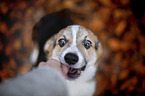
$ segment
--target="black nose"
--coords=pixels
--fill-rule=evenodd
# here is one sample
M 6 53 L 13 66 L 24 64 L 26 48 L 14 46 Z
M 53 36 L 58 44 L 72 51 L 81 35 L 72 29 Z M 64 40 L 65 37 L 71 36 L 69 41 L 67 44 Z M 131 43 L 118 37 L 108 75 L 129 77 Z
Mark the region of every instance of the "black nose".
M 77 63 L 78 61 L 78 56 L 76 54 L 72 53 L 67 53 L 64 58 L 67 64 L 68 62 L 69 65 L 73 65 Z

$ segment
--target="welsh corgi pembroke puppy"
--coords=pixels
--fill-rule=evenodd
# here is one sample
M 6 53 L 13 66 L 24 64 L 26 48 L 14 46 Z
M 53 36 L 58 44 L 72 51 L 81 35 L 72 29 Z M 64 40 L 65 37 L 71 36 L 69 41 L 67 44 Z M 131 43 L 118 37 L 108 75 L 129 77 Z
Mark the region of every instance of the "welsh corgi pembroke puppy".
M 91 31 L 87 29 L 82 26 L 78 25 L 71 25 L 59 31 L 58 34 L 57 34 L 53 36 L 49 39 L 46 42 L 44 46 L 44 53 L 45 51 L 47 55 L 46 58 L 51 58 L 57 60 L 62 64 L 68 68 L 68 72 L 67 74 L 66 81 L 69 93 L 69 96 L 93 96 L 94 92 L 96 91 L 95 86 L 96 88 L 96 79 L 95 79 L 97 68 L 98 63 L 97 62 L 98 58 L 101 54 L 102 52 L 102 48 L 100 43 L 97 37 Z

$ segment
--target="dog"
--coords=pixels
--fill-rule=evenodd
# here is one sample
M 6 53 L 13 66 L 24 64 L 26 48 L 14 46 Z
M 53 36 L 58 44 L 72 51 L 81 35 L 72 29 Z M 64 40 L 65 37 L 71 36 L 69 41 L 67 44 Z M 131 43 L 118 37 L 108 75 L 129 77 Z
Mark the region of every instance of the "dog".
M 82 26 L 78 25 L 71 25 L 59 31 L 58 34 L 57 34 L 53 36 L 49 39 L 46 42 L 44 46 L 44 51 L 47 55 L 46 59 L 47 58 L 52 58 L 59 61 L 59 62 L 65 66 L 67 66 L 68 70 L 66 82 L 68 86 L 69 94 L 69 96 L 93 96 L 93 95 L 95 91 L 96 82 L 95 78 L 98 64 L 97 61 L 102 52 L 102 48 L 100 43 L 97 37 L 89 30 Z

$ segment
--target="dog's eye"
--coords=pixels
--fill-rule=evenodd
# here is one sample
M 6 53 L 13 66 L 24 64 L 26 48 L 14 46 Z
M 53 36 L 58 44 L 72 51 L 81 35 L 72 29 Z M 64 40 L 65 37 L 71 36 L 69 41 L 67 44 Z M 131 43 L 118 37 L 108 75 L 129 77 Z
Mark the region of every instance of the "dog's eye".
M 65 39 L 59 39 L 58 43 L 59 41 L 59 46 L 62 47 L 67 43 L 67 40 Z
M 85 40 L 84 42 L 84 46 L 87 50 L 88 49 L 92 46 L 92 42 L 88 40 Z

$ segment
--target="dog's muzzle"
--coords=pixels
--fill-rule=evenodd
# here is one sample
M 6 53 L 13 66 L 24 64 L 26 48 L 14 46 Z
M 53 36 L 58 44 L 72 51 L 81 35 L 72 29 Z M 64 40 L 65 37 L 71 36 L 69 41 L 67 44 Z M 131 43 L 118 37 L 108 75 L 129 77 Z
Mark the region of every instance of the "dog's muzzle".
M 86 63 L 83 67 L 79 68 L 74 68 L 69 66 L 72 66 L 78 63 L 79 59 L 78 55 L 77 55 L 74 53 L 66 53 L 66 55 L 64 57 L 65 62 L 69 65 L 67 66 L 68 70 L 68 74 L 67 72 L 68 79 L 75 79 L 79 77 L 81 73 L 81 71 L 83 71 L 85 69 L 86 65 Z M 62 61 L 61 63 L 63 64 Z M 66 66 L 65 64 L 64 66 Z

